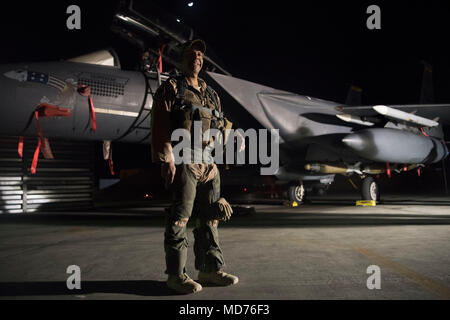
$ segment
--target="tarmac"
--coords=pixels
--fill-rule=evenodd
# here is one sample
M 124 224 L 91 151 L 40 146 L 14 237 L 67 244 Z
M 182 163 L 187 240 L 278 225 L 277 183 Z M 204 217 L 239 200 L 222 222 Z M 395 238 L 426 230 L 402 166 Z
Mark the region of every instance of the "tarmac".
M 374 207 L 356 207 L 352 199 L 333 199 L 317 200 L 292 208 L 284 206 L 278 201 L 255 204 L 253 213 L 235 211 L 232 221 L 221 223 L 219 231 L 226 264 L 225 271 L 238 275 L 240 280 L 237 285 L 229 287 L 204 286 L 201 292 L 189 295 L 178 295 L 167 289 L 166 282 L 163 243 L 164 208 L 155 203 L 153 207 L 117 208 L 101 208 L 84 212 L 56 212 L 0 216 L 0 299 L 152 299 L 175 300 L 258 300 L 387 299 L 450 299 L 450 197 L 430 197 L 420 200 L 393 197 Z M 70 275 L 66 270 L 73 265 L 79 266 L 81 273 L 81 289 L 69 290 L 66 283 Z M 192 224 L 188 224 L 190 242 L 187 272 L 196 280 L 197 274 L 194 265 Z M 378 266 L 379 278 L 375 280 L 373 272 Z M 379 288 L 373 288 L 379 279 Z

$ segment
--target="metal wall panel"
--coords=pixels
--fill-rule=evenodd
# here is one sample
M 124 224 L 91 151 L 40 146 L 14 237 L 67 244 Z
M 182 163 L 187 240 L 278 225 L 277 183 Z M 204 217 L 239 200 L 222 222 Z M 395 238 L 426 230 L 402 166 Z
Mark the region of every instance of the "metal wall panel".
M 55 159 L 45 160 L 40 153 L 36 174 L 32 175 L 30 170 L 32 160 L 37 143 L 37 138 L 24 138 L 23 160 L 18 156 L 18 137 L 0 137 L 0 213 L 18 213 L 57 210 L 90 208 L 93 206 L 95 147 L 95 142 L 73 142 L 51 139 L 50 143 Z

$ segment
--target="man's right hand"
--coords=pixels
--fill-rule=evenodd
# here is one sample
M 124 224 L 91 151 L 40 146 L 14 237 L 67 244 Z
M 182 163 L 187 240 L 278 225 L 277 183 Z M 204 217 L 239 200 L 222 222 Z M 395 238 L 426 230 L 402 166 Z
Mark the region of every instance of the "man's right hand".
M 171 162 L 166 162 L 162 164 L 161 169 L 161 175 L 165 183 L 166 188 L 171 184 L 173 183 L 175 175 L 176 169 L 174 162 L 173 161 Z

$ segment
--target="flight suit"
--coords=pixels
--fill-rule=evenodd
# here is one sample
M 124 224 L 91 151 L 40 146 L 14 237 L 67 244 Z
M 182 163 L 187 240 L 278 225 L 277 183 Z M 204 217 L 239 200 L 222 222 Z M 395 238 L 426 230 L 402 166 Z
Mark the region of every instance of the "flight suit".
M 185 273 L 188 242 L 186 227 L 187 222 L 191 215 L 195 218 L 194 240 L 195 268 L 206 273 L 220 270 L 224 264 L 223 254 L 219 245 L 218 226 L 219 221 L 215 217 L 214 203 L 220 198 L 220 174 L 215 163 L 184 163 L 176 166 L 176 171 L 174 181 L 170 188 L 172 195 L 172 203 L 169 213 L 166 217 L 164 245 L 166 256 L 166 273 L 170 275 L 180 275 Z M 183 127 L 189 130 L 190 125 L 188 116 L 184 118 L 179 109 L 180 92 L 178 86 L 184 81 L 183 104 L 200 105 L 212 110 L 218 109 L 221 111 L 219 96 L 213 91 L 214 97 L 211 96 L 211 90 L 207 93 L 207 86 L 204 80 L 198 78 L 199 89 L 189 86 L 184 78 L 170 78 L 159 87 L 155 94 L 152 110 L 152 158 L 154 162 L 166 162 L 173 161 L 173 154 L 167 144 L 170 140 L 172 131 Z M 230 123 L 226 118 L 218 119 L 213 117 L 209 120 L 215 120 L 219 127 L 223 127 L 225 122 Z M 202 119 L 203 128 L 205 123 Z

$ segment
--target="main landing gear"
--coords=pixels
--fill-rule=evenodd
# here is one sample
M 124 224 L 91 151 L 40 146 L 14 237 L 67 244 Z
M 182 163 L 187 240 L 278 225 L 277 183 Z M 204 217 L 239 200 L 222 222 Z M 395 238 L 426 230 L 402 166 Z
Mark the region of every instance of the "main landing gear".
M 361 186 L 361 192 L 362 200 L 368 200 L 379 201 L 380 199 L 380 190 L 379 186 L 377 182 L 373 177 L 369 176 L 368 176 L 363 179 Z

